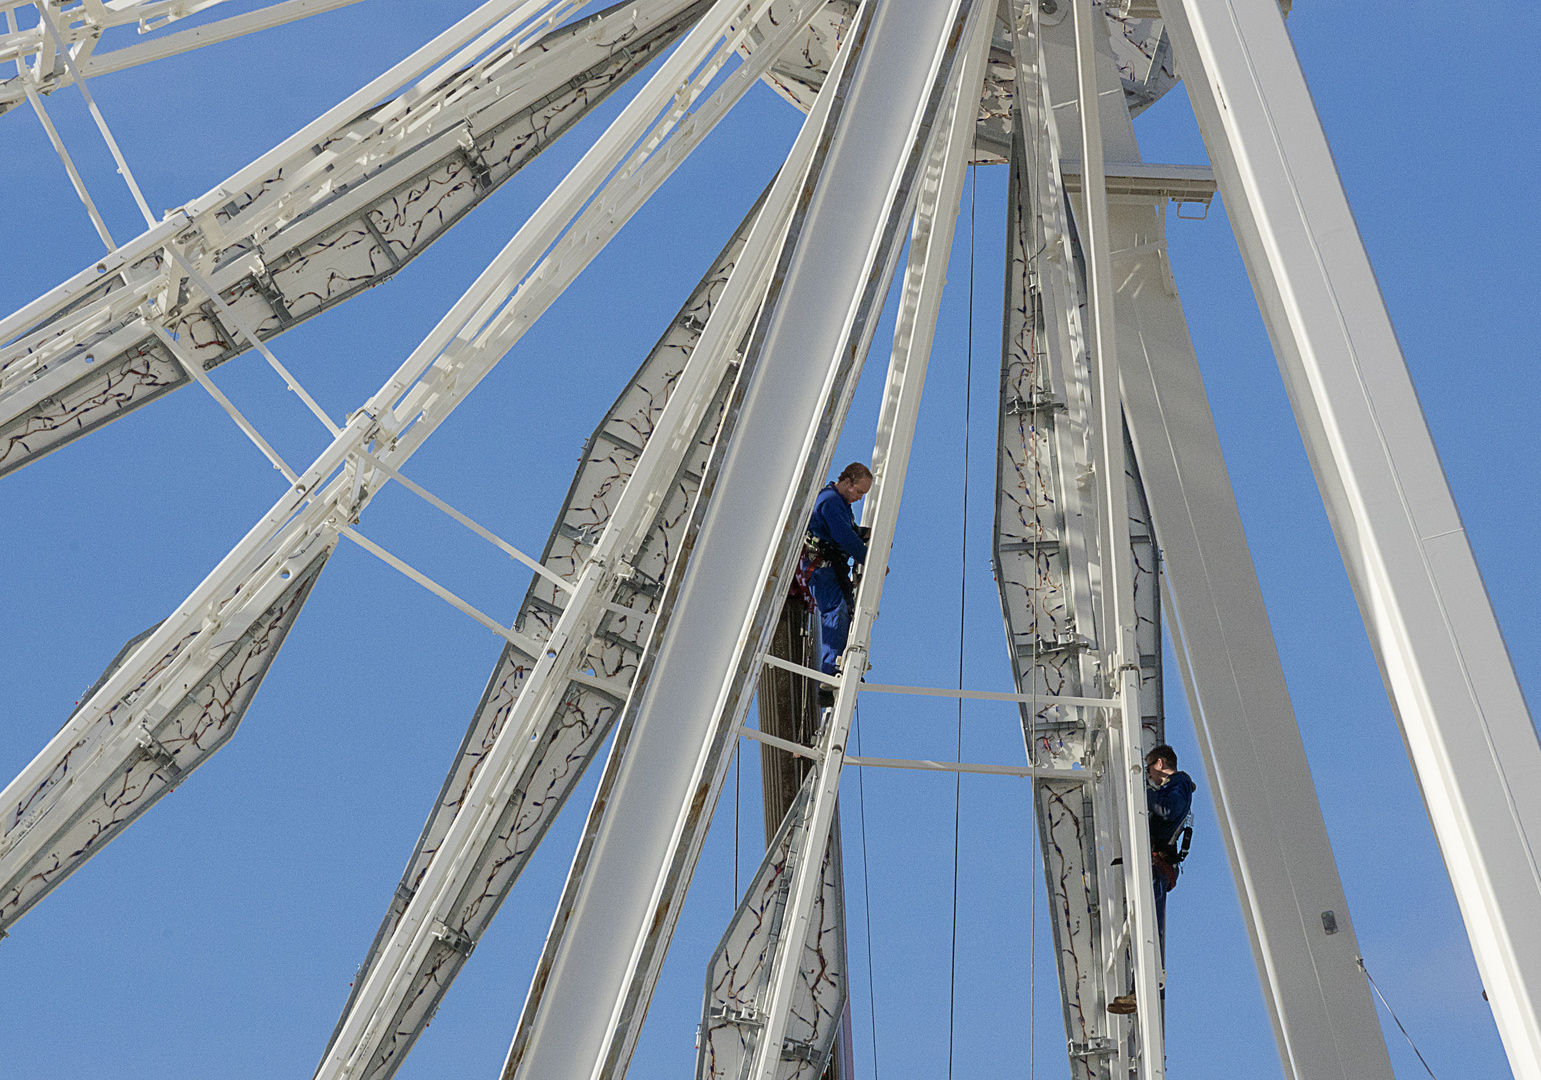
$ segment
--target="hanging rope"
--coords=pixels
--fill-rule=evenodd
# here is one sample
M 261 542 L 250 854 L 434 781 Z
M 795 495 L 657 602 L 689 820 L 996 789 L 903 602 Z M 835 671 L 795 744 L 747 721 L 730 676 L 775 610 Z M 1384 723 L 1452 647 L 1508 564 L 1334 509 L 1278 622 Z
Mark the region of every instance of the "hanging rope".
M 1361 956 L 1357 960 L 1359 968 L 1365 975 L 1376 995 L 1387 1010 L 1432 1080 L 1437 1080 L 1428 1064 L 1421 1053 L 1413 1042 L 1405 1027 L 1392 1009 L 1367 969 Z
M 963 481 L 960 577 L 960 609 L 958 659 L 958 689 L 963 690 L 965 649 L 969 463 L 969 437 L 972 378 L 972 349 L 974 302 L 975 217 L 977 186 L 977 166 L 970 164 L 970 203 L 969 264 L 964 424 L 963 431 Z M 949 1008 L 948 1079 L 953 1077 L 956 992 L 957 931 L 961 806 L 961 771 L 955 774 L 954 850 L 952 890 L 952 912 Z M 963 700 L 960 696 L 957 705 L 957 762 L 962 762 Z
M 866 948 L 869 985 L 869 1016 L 871 1025 L 874 1080 L 878 1080 L 879 1070 L 875 1015 L 875 985 L 873 973 L 872 934 L 871 928 L 870 895 L 864 793 L 864 767 L 857 766 L 859 811 L 861 835 L 864 907 L 865 911 Z M 853 718 L 857 757 L 863 756 L 861 740 L 859 702 L 854 708 Z

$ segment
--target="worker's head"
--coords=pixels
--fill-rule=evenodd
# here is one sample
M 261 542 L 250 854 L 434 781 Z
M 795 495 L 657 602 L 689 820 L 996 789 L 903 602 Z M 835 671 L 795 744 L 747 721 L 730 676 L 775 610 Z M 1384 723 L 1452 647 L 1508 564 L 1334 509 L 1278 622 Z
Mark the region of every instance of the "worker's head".
M 837 490 L 847 503 L 854 503 L 862 498 L 871 488 L 873 481 L 873 474 L 867 466 L 859 462 L 854 462 L 846 466 L 838 478 L 835 485 Z
M 1172 747 L 1165 744 L 1160 744 L 1150 750 L 1145 758 L 1147 774 L 1154 784 L 1161 785 L 1177 771 L 1177 756 Z

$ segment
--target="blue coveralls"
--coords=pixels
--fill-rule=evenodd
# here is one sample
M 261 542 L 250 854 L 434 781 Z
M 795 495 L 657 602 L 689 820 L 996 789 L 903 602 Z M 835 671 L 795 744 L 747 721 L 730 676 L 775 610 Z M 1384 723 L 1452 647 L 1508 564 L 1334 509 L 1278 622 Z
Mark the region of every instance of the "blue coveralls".
M 836 662 L 846 646 L 848 636 L 851 612 L 842 584 L 843 567 L 824 565 L 814 571 L 810 581 L 815 602 L 820 612 L 821 632 L 820 667 L 827 674 L 837 674 Z M 867 557 L 867 545 L 856 531 L 854 516 L 850 506 L 831 481 L 818 495 L 807 529 L 816 539 L 834 547 L 860 565 Z
M 1147 788 L 1147 801 L 1150 818 L 1149 830 L 1152 849 L 1171 849 L 1182 825 L 1190 813 L 1195 784 L 1187 773 L 1178 770 L 1159 788 Z M 1154 890 L 1160 945 L 1164 965 L 1165 922 L 1167 889 L 1160 875 L 1153 873 Z

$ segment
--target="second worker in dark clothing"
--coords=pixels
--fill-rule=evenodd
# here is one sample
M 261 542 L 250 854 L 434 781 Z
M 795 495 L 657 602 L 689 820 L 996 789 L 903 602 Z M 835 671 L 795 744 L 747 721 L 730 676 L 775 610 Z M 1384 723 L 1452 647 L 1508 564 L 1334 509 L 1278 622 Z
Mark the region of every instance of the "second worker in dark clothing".
M 827 674 L 837 674 L 837 661 L 846 647 L 855 592 L 848 565 L 852 562 L 861 567 L 867 556 L 867 544 L 858 531 L 851 507 L 871 489 L 873 479 L 870 470 L 863 464 L 853 463 L 844 469 L 837 480 L 828 484 L 818 495 L 808 528 L 808 538 L 802 567 L 820 617 L 821 634 L 820 667 Z
M 1190 815 L 1195 784 L 1188 774 L 1178 770 L 1176 752 L 1169 746 L 1161 743 L 1146 754 L 1147 797 L 1154 897 L 1162 968 L 1165 966 L 1166 895 L 1176 885 L 1180 865 L 1187 852 L 1178 848 L 1179 838 Z M 1137 1011 L 1136 994 L 1128 993 L 1115 997 L 1108 1005 L 1108 1012 L 1127 1016 Z M 1160 996 L 1164 1002 L 1165 987 L 1163 978 Z
M 1183 853 L 1178 851 L 1178 837 L 1190 814 L 1195 784 L 1188 774 L 1178 770 L 1175 751 L 1169 746 L 1160 745 L 1153 748 L 1146 757 L 1148 783 L 1147 799 L 1157 921 L 1164 964 L 1166 894 L 1175 886 Z

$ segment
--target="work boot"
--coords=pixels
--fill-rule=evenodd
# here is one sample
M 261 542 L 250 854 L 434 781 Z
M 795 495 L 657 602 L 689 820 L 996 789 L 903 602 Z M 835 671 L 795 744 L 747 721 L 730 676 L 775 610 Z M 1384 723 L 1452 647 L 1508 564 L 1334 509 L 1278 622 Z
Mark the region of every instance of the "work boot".
M 821 685 L 818 690 L 818 707 L 822 709 L 832 708 L 834 705 L 835 696 L 833 688 Z
M 1136 994 L 1132 993 L 1116 996 L 1107 1007 L 1107 1011 L 1112 1014 L 1119 1015 L 1131 1015 L 1137 1012 Z

